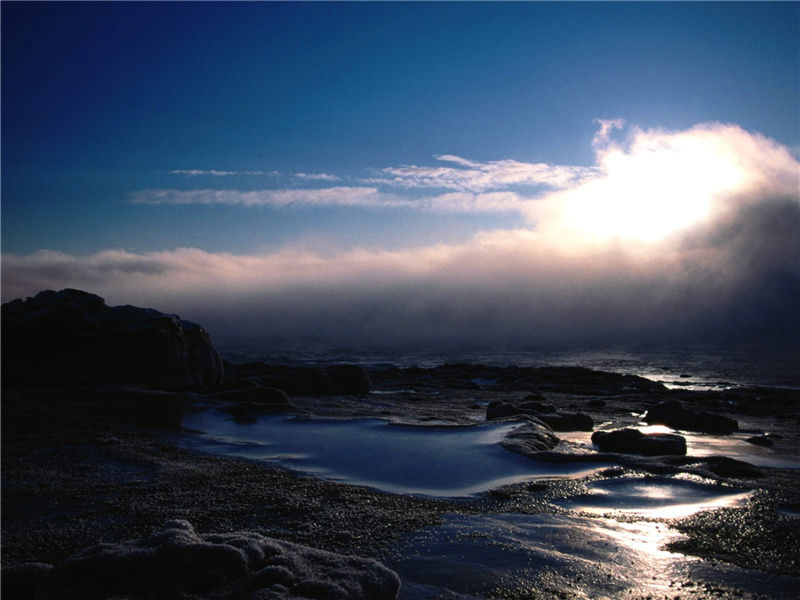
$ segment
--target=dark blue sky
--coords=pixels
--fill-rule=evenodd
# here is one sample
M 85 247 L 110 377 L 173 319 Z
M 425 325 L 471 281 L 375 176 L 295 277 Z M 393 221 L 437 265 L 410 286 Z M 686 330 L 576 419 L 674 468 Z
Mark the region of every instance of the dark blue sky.
M 681 129 L 707 121 L 734 123 L 796 149 L 799 142 L 798 3 L 231 3 L 3 2 L 2 7 L 2 251 L 27 254 L 43 248 L 82 253 L 113 247 L 144 251 L 190 246 L 212 251 L 253 252 L 314 236 L 346 244 L 414 244 L 463 239 L 481 228 L 512 225 L 511 216 L 452 214 L 435 222 L 409 211 L 379 211 L 339 207 L 242 210 L 238 208 L 130 205 L 130 194 L 149 189 L 275 189 L 322 185 L 290 176 L 297 173 L 329 174 L 348 187 L 384 168 L 410 164 L 436 166 L 436 155 L 454 155 L 478 161 L 504 160 L 567 165 L 594 165 L 594 119 L 624 118 L 632 126 Z M 222 177 L 180 176 L 169 172 L 190 169 L 272 174 Z M 402 241 L 391 232 L 405 231 Z

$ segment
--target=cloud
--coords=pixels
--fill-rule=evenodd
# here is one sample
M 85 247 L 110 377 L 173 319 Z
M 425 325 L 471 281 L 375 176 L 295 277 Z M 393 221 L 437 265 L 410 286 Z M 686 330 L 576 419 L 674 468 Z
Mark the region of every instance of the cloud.
M 218 177 L 242 175 L 267 175 L 274 176 L 279 174 L 274 171 L 269 172 L 263 171 L 236 171 L 214 170 L 193 170 L 173 170 L 169 172 L 173 174 L 183 175 L 192 177 L 195 176 L 214 176 Z
M 396 200 L 378 192 L 375 187 L 333 187 L 318 189 L 260 190 L 253 191 L 204 189 L 195 190 L 162 189 L 144 190 L 131 194 L 131 202 L 137 204 L 218 204 L 252 206 L 261 205 L 286 206 L 291 205 L 318 205 L 363 206 L 392 205 Z
M 526 227 L 478 233 L 468 242 L 391 251 L 361 250 L 325 254 L 289 249 L 262 255 L 236 255 L 192 249 L 141 253 L 110 250 L 83 257 L 44 250 L 27 256 L 2 255 L 3 300 L 32 295 L 45 288 L 77 287 L 102 295 L 112 304 L 133 303 L 172 312 L 203 323 L 218 337 L 251 337 L 273 344 L 316 342 L 370 346 L 474 347 L 711 342 L 797 343 L 800 338 L 800 200 L 797 159 L 779 143 L 732 125 L 706 124 L 682 131 L 631 129 L 624 142 L 601 141 L 595 173 L 531 199 L 509 189 L 479 193 L 461 190 L 415 199 L 380 192 L 375 186 L 264 192 L 162 190 L 143 193 L 139 201 L 253 204 L 340 204 L 411 207 L 432 212 L 516 210 L 530 218 Z
M 594 169 L 585 167 L 552 165 L 543 163 L 528 163 L 512 160 L 503 160 L 480 163 L 456 156 L 448 155 L 441 155 L 436 157 L 438 161 L 454 163 L 459 167 L 428 167 L 415 165 L 385 168 L 381 170 L 389 177 L 370 178 L 367 182 L 406 188 L 444 188 L 462 191 L 479 192 L 508 189 L 513 186 L 547 186 L 553 188 L 563 188 L 568 187 L 585 178 L 592 177 L 595 173 Z
M 131 203 L 155 205 L 162 204 L 185 205 L 197 204 L 212 205 L 270 206 L 326 206 L 396 208 L 400 207 L 434 213 L 474 213 L 520 211 L 525 200 L 513 192 L 500 192 L 480 194 L 465 192 L 458 192 L 412 198 L 381 192 L 376 187 L 333 187 L 317 189 L 259 190 L 254 191 L 201 189 L 197 190 L 162 189 L 137 191 L 130 196 Z
M 320 181 L 340 181 L 340 177 L 334 175 L 322 173 L 315 174 L 313 173 L 295 173 L 294 177 L 305 180 Z

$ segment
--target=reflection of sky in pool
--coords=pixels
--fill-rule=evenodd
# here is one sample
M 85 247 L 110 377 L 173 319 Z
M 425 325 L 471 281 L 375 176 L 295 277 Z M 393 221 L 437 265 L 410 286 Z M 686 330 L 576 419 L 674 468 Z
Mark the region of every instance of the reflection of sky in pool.
M 186 414 L 183 427 L 204 431 L 199 444 L 204 450 L 250 458 L 274 461 L 287 467 L 318 476 L 357 485 L 363 485 L 390 492 L 452 497 L 473 495 L 499 486 L 537 478 L 582 477 L 607 466 L 596 463 L 561 463 L 538 461 L 515 454 L 498 444 L 517 424 L 489 424 L 467 427 L 430 427 L 399 425 L 376 419 L 314 420 L 278 415 L 263 415 L 251 423 L 236 422 L 227 415 L 212 409 Z
M 589 493 L 556 502 L 561 506 L 586 512 L 605 513 L 613 511 L 662 518 L 677 518 L 690 515 L 701 510 L 741 505 L 752 492 L 744 489 L 670 477 L 646 477 L 642 478 L 621 478 L 588 483 Z

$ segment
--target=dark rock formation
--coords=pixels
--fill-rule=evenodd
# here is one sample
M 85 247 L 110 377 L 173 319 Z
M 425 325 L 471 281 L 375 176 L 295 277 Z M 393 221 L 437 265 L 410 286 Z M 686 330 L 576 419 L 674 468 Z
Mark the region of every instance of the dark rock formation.
M 249 388 L 219 392 L 211 395 L 212 398 L 229 402 L 262 404 L 266 405 L 289 404 L 289 399 L 287 394 L 282 390 L 275 388 Z
M 773 446 L 773 441 L 765 435 L 758 436 L 752 436 L 746 439 L 745 441 L 754 445 L 764 447 L 769 447 Z
M 175 520 L 166 523 L 162 529 L 136 542 L 101 544 L 87 548 L 49 569 L 27 569 L 37 577 L 27 579 L 37 584 L 36 599 L 89 600 L 113 597 L 160 598 L 184 597 L 225 599 L 259 597 L 278 599 L 303 598 L 324 598 L 332 600 L 393 600 L 398 595 L 400 580 L 396 574 L 374 560 L 340 555 L 265 537 L 253 532 L 246 532 L 200 535 L 187 521 Z M 15 574 L 20 583 L 28 583 Z
M 210 341 L 208 333 L 197 324 L 152 309 L 129 306 L 108 307 L 102 298 L 82 291 L 67 289 L 59 292 L 45 291 L 25 301 L 16 300 L 2 306 L 2 374 L 4 384 L 81 384 L 124 383 L 164 389 L 184 389 L 201 386 L 213 387 L 221 381 L 223 373 L 222 360 Z
M 516 453 L 528 456 L 540 452 L 551 450 L 561 441 L 558 438 L 549 427 L 533 418 L 525 416 L 524 418 L 527 422 L 520 427 L 507 434 L 501 443 L 505 448 Z
M 595 431 L 590 439 L 601 451 L 628 454 L 639 454 L 647 456 L 674 455 L 685 455 L 687 450 L 686 441 L 684 437 L 674 434 L 645 434 L 636 429 L 622 429 L 610 431 Z
M 538 414 L 537 417 L 542 421 L 548 425 L 555 431 L 567 432 L 570 431 L 591 431 L 594 427 L 594 421 L 590 416 L 582 413 L 560 413 L 558 414 Z
M 763 470 L 749 463 L 727 457 L 719 456 L 712 456 L 704 459 L 704 463 L 706 468 L 713 473 L 721 477 L 730 478 L 742 478 L 747 479 L 764 477 L 765 474 Z
M 555 407 L 537 402 L 525 402 L 519 405 L 498 401 L 492 401 L 487 407 L 486 419 L 491 420 L 521 415 L 529 415 L 534 416 L 540 421 L 545 423 L 555 431 L 592 431 L 594 424 L 592 418 L 588 415 L 583 414 L 555 413 Z
M 270 365 L 260 362 L 231 365 L 231 379 L 255 381 L 258 386 L 276 388 L 292 395 L 335 395 L 340 394 L 359 395 L 368 393 L 372 387 L 369 375 L 364 369 L 355 365 L 338 365 L 321 368 Z M 226 381 L 224 385 L 227 389 L 231 385 Z
M 687 407 L 678 400 L 668 400 L 651 407 L 643 418 L 646 423 L 665 425 L 674 429 L 710 432 L 717 433 L 729 433 L 738 429 L 738 422 L 730 418 L 703 411 L 696 411 Z

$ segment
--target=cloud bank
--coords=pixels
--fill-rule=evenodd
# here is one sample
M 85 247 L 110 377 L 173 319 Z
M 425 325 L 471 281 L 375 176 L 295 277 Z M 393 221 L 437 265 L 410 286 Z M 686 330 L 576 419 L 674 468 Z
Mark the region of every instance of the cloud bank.
M 471 347 L 702 343 L 786 343 L 800 340 L 800 166 L 789 150 L 774 141 L 731 125 L 709 124 L 678 132 L 631 129 L 623 142 L 611 142 L 610 132 L 622 123 L 603 122 L 596 138 L 597 163 L 535 197 L 507 189 L 508 160 L 482 164 L 443 156 L 468 172 L 477 171 L 500 183 L 464 186 L 459 190 L 415 200 L 374 188 L 350 187 L 252 193 L 250 203 L 339 202 L 345 194 L 355 206 L 382 204 L 394 198 L 400 207 L 448 210 L 517 210 L 529 219 L 525 228 L 480 233 L 467 243 L 387 251 L 357 250 L 328 255 L 289 249 L 264 255 L 234 255 L 193 249 L 140 253 L 110 250 L 83 257 L 43 250 L 28 256 L 3 255 L 3 301 L 31 295 L 43 289 L 80 288 L 102 295 L 112 304 L 132 303 L 180 313 L 183 317 L 202 322 L 215 335 L 231 339 L 249 337 L 275 344 L 314 342 L 364 346 Z M 162 202 L 196 201 L 243 204 L 240 193 L 212 191 L 180 192 L 165 190 Z M 424 182 L 434 175 L 410 173 L 402 176 Z

